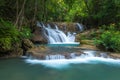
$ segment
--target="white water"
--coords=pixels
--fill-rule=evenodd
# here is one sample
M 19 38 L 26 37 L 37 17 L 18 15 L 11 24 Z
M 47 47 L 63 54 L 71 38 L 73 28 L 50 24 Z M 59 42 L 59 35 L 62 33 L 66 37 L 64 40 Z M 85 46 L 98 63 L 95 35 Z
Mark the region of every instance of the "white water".
M 120 59 L 116 59 L 108 58 L 110 57 L 103 53 L 100 53 L 100 57 L 97 56 L 95 51 L 85 51 L 83 52 L 87 54 L 83 54 L 79 56 L 75 56 L 74 53 L 71 53 L 70 55 L 71 59 L 65 59 L 65 56 L 61 55 L 57 54 L 59 55 L 52 55 L 46 56 L 46 60 L 30 59 L 28 59 L 24 60 L 28 63 L 35 64 L 39 64 L 43 65 L 47 67 L 56 68 L 61 68 L 70 67 L 70 64 L 83 64 L 81 63 L 88 64 L 98 64 L 100 63 L 110 65 L 114 65 L 112 66 L 117 65 L 117 66 L 119 65 L 120 67 Z M 80 44 L 76 42 L 74 42 L 75 40 L 75 33 L 72 33 L 72 35 L 69 31 L 67 35 L 58 28 L 56 24 L 55 27 L 56 28 L 50 28 L 52 27 L 48 24 L 46 27 L 44 24 L 40 25 L 42 24 L 38 24 L 39 26 L 43 26 L 41 27 L 45 29 L 42 29 L 46 31 L 43 31 L 45 35 L 46 36 L 49 43 L 52 44 L 67 44 L 65 43 L 72 44 Z M 82 32 L 83 28 L 80 24 L 77 24 L 80 30 L 81 30 Z
M 72 33 L 68 32 L 67 35 L 62 31 L 60 30 L 59 29 L 56 24 L 53 29 L 52 27 L 51 29 L 51 27 L 48 23 L 46 27 L 43 23 L 42 25 L 38 22 L 37 21 L 37 26 L 44 28 L 43 31 L 43 33 L 49 44 L 79 44 L 79 42 L 75 42 L 75 37 L 76 33 Z
M 58 55 L 59 56 L 55 56 L 51 55 L 53 56 L 49 58 L 47 57 L 46 56 L 46 60 L 42 60 L 32 59 L 26 59 L 26 62 L 32 64 L 39 64 L 43 65 L 47 67 L 56 68 L 58 69 L 63 68 L 70 67 L 70 64 L 83 64 L 81 63 L 88 64 L 99 64 L 100 63 L 108 65 L 117 66 L 115 65 L 119 66 L 118 65 L 120 66 L 120 59 L 115 59 L 109 58 L 109 56 L 106 58 L 103 57 L 105 56 L 98 57 L 96 56 L 94 51 L 84 51 L 84 53 L 87 53 L 80 56 L 76 56 L 73 54 L 70 55 L 73 56 L 72 59 L 65 59 L 64 56 Z
M 65 59 L 65 56 L 58 54 L 56 55 L 47 55 L 45 59 L 47 60 L 60 59 Z
M 75 24 L 78 26 L 76 26 L 78 30 L 78 31 L 82 32 L 84 29 L 83 25 L 78 23 Z

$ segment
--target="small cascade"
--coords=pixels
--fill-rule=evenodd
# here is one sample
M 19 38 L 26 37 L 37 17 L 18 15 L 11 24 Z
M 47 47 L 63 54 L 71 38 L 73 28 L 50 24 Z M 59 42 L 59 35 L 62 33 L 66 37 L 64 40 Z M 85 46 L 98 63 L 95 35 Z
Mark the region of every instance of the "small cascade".
M 70 56 L 72 59 L 77 57 L 75 53 L 71 53 Z
M 42 23 L 37 22 L 37 26 L 44 28 L 42 29 L 44 36 L 47 40 L 49 44 L 79 44 L 79 42 L 75 42 L 75 37 L 76 33 L 72 33 L 68 32 L 67 35 L 62 31 L 60 30 L 59 29 L 57 25 L 54 25 L 54 28 L 51 27 L 50 24 L 46 24 L 48 25 L 46 26 Z
M 89 58 L 94 57 L 92 58 L 98 57 L 105 58 L 109 58 L 109 56 L 105 53 L 96 53 L 96 51 L 85 51 L 83 52 L 75 53 L 77 52 L 69 53 L 61 54 L 63 53 L 59 54 L 48 54 L 44 55 L 46 54 L 42 54 L 36 53 L 38 54 L 34 53 L 36 54 L 30 54 L 27 56 L 31 59 L 35 59 L 44 60 L 54 60 L 67 59 L 73 59 L 78 58 L 82 59 L 85 58 Z
M 29 59 L 31 58 L 26 59 L 27 64 L 28 63 L 35 64 L 41 64 L 47 67 L 56 68 L 65 68 L 66 66 L 70 66 L 70 64 L 82 64 L 80 63 L 89 64 L 97 64 L 101 63 L 99 64 L 114 65 L 120 65 L 120 59 L 115 59 L 111 58 L 105 53 L 99 53 L 99 54 L 95 51 L 82 51 L 85 53 L 78 55 L 75 54 L 77 53 L 71 53 L 68 55 L 67 56 L 71 57 L 68 59 L 66 59 L 66 56 L 61 54 L 51 55 L 46 55 L 45 60 L 41 59 L 43 60 L 37 59 Z
M 85 54 L 83 54 L 80 56 L 81 58 L 90 57 L 94 57 L 98 56 L 95 51 L 84 51 Z
M 82 32 L 84 29 L 83 25 L 79 23 L 76 23 L 76 27 L 78 31 Z
M 45 60 L 49 60 L 60 59 L 65 59 L 65 56 L 63 55 L 58 54 L 56 55 L 47 55 L 45 58 Z

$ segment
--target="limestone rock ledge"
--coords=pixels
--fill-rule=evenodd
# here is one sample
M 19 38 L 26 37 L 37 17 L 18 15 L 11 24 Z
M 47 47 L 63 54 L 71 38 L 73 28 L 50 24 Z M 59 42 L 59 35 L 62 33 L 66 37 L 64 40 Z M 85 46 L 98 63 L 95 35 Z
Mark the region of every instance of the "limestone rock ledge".
M 44 46 L 39 46 L 41 47 L 36 47 L 31 49 L 27 51 L 26 55 L 29 57 L 42 60 L 46 59 L 46 57 L 48 57 L 48 59 L 52 59 L 51 58 L 52 55 L 55 59 L 55 57 L 59 59 L 60 58 L 64 57 L 66 59 L 74 58 L 76 56 L 80 56 L 81 54 L 85 54 L 81 51 L 77 51 L 72 53 L 64 51 L 58 52 L 60 51 L 55 52 L 51 52 L 53 51 L 49 48 Z

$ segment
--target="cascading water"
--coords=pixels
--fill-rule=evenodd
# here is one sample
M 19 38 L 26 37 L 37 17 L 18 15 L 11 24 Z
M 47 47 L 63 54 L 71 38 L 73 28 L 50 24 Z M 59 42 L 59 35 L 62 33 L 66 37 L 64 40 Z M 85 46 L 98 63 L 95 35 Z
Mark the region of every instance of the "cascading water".
M 82 24 L 76 23 L 76 26 L 77 30 L 81 32 L 84 31 L 84 28 Z
M 56 68 L 65 68 L 70 66 L 70 64 L 83 64 L 81 63 L 88 64 L 102 64 L 115 66 L 114 65 L 120 66 L 120 59 L 114 59 L 107 55 L 106 53 L 98 51 L 86 50 L 82 50 L 82 52 L 78 51 L 81 49 L 75 50 L 77 49 L 73 50 L 72 49 L 73 48 L 58 47 L 60 48 L 59 50 L 56 46 L 55 48 L 50 48 L 54 50 L 51 53 L 49 49 L 49 51 L 50 52 L 44 55 L 44 60 L 42 56 L 42 59 L 40 59 L 39 55 L 37 55 L 38 59 L 36 58 L 29 58 L 25 60 L 28 63 L 35 64 L 39 64 L 43 65 L 47 67 Z M 42 25 L 38 23 L 39 26 L 42 26 L 44 35 L 48 38 L 48 42 L 51 44 L 62 43 L 74 43 L 75 35 L 76 34 L 71 34 L 69 31 L 67 37 L 61 30 L 60 31 L 56 25 L 55 26 L 54 30 L 49 24 L 48 24 L 46 28 L 44 24 L 42 24 Z M 72 52 L 70 51 L 72 50 Z
M 48 23 L 46 27 L 43 23 L 42 26 L 38 21 L 37 26 L 39 26 L 43 28 L 42 31 L 43 29 L 43 33 L 49 44 L 79 44 L 79 42 L 75 42 L 75 37 L 76 33 L 72 33 L 68 32 L 67 35 L 62 31 L 60 30 L 59 29 L 56 24 L 54 27 L 56 28 L 51 28 L 51 27 Z
M 59 69 L 60 68 L 65 68 L 70 66 L 70 64 L 83 64 L 81 63 L 88 64 L 103 64 L 115 66 L 118 65 L 116 66 L 120 66 L 120 59 L 113 59 L 109 57 L 106 53 L 101 53 L 97 54 L 96 51 L 92 51 L 88 50 L 86 51 L 82 51 L 85 53 L 83 54 L 82 54 L 78 56 L 77 54 L 77 57 L 75 53 L 72 53 L 68 56 L 70 56 L 70 59 L 65 59 L 67 58 L 63 55 L 58 54 L 54 55 L 47 55 L 45 59 L 46 60 L 31 59 L 26 59 L 27 64 L 28 63 L 35 64 L 41 64 L 47 67 L 55 68 Z
M 45 58 L 45 60 L 49 60 L 60 59 L 65 59 L 65 56 L 58 54 L 56 55 L 47 55 Z

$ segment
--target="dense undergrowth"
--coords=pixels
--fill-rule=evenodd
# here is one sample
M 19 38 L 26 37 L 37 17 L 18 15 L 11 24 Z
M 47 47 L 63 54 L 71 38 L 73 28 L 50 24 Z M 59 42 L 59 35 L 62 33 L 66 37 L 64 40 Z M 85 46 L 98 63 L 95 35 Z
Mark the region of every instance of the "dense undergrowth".
M 15 47 L 16 44 L 20 44 L 22 40 L 22 39 L 29 38 L 30 38 L 31 34 L 31 30 L 29 29 L 30 28 L 24 27 L 20 30 L 19 31 L 15 25 L 14 27 L 14 24 L 8 21 L 5 21 L 1 19 L 0 22 L 0 45 L 1 49 L 0 47 L 0 52 L 5 52 L 10 50 Z
M 26 38 L 28 39 L 32 36 L 30 28 L 33 29 L 34 29 L 36 22 L 36 21 L 47 22 L 77 22 L 81 23 L 86 26 L 87 26 L 87 29 L 91 29 L 95 28 L 96 29 L 91 32 L 87 36 L 83 35 L 79 35 L 80 37 L 80 39 L 86 39 L 95 40 L 95 44 L 98 46 L 101 46 L 107 50 L 117 51 L 120 52 L 120 34 L 119 29 L 120 31 L 120 25 L 118 26 L 119 21 L 120 23 L 120 0 L 103 0 L 105 1 L 99 0 L 0 0 L 0 18 L 2 18 L 0 21 L 0 52 L 8 51 L 17 46 L 15 45 L 17 44 L 21 44 L 21 41 Z M 101 25 L 105 25 L 104 28 L 99 29 L 99 26 L 103 26 Z M 118 24 L 117 25 L 108 25 L 112 23 Z M 110 26 L 114 26 L 116 28 L 110 28 Z
M 94 28 L 90 30 L 86 30 L 85 32 L 79 34 L 78 37 L 78 38 L 81 43 L 81 44 L 85 44 L 92 45 L 90 44 L 94 45 L 103 50 L 109 51 L 120 52 L 120 31 L 119 27 L 120 25 L 118 24 L 111 24 L 109 25 L 103 25 L 98 29 Z
M 117 26 L 113 24 L 112 24 L 108 26 L 103 25 L 105 26 L 101 26 L 103 27 L 99 30 L 101 30 L 101 34 L 96 37 L 95 40 L 94 39 L 96 45 L 101 48 L 105 48 L 105 50 L 113 51 L 118 52 L 120 52 L 120 31 L 116 29 L 118 28 L 116 28 Z

